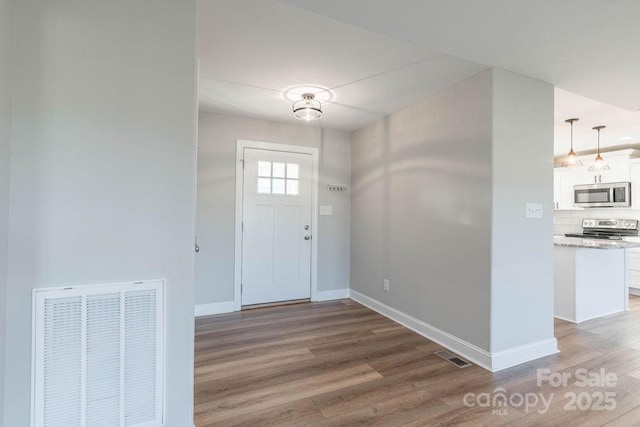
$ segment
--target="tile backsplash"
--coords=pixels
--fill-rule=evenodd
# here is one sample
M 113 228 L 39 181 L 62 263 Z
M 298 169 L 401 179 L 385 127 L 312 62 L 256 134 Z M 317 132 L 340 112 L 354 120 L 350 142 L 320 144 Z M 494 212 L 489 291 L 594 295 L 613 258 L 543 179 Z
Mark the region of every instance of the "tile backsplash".
M 577 233 L 582 232 L 581 221 L 585 218 L 605 218 L 628 219 L 635 219 L 640 220 L 640 210 L 635 210 L 623 208 L 606 208 L 602 209 L 594 208 L 579 210 L 554 210 L 554 234 Z

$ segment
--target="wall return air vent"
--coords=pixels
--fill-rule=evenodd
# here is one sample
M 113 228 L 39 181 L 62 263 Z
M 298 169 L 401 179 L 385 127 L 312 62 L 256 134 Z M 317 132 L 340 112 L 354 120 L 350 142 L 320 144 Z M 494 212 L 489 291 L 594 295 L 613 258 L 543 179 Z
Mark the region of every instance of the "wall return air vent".
M 163 426 L 164 357 L 164 280 L 149 281 L 61 288 L 34 289 L 33 294 L 32 427 L 48 426 Z

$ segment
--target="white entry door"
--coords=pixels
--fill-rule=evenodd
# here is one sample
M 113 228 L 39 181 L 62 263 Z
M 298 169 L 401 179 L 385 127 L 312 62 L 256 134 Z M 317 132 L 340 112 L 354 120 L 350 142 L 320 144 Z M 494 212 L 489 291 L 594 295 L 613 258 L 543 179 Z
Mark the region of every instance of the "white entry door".
M 311 238 L 312 156 L 307 154 L 244 148 L 242 251 L 242 305 L 247 305 L 310 298 L 311 270 Z

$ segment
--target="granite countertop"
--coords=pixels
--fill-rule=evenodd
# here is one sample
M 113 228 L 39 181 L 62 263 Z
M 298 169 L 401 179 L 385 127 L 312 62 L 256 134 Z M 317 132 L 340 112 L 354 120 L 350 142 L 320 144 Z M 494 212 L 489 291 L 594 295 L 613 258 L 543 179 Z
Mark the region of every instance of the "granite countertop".
M 633 242 L 629 241 L 595 239 L 578 238 L 576 237 L 569 237 L 554 235 L 554 245 L 559 246 L 584 248 L 599 249 L 619 249 L 636 248 L 640 247 L 640 242 L 636 241 Z

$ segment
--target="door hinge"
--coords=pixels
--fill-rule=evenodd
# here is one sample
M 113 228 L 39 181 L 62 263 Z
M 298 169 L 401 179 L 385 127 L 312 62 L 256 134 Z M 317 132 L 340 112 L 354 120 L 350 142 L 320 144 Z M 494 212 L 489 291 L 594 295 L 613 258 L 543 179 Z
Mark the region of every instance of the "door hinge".
M 244 229 L 244 222 L 241 222 L 241 231 L 245 230 Z
M 243 285 L 241 282 L 241 294 L 243 291 Z
M 242 164 L 242 169 L 246 168 L 245 167 L 245 164 L 244 159 L 240 159 L 240 161 Z

